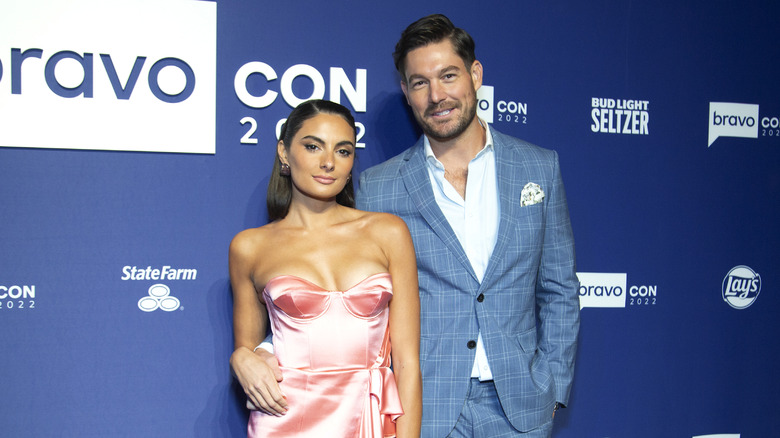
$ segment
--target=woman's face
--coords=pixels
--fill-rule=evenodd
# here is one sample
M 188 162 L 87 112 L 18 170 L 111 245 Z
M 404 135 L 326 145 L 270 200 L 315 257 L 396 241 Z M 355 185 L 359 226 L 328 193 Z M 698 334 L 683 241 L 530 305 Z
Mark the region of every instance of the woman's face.
M 354 161 L 355 143 L 354 129 L 339 114 L 319 113 L 303 123 L 289 145 L 278 142 L 278 153 L 282 162 L 290 166 L 293 189 L 293 199 L 300 194 L 316 199 L 327 200 L 335 198 L 343 189 L 349 180 Z

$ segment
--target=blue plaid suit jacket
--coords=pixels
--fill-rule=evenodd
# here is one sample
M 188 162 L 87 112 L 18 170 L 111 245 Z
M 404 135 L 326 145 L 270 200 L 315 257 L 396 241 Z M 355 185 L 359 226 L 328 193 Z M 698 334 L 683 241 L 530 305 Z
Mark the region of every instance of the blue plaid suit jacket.
M 567 404 L 572 380 L 579 322 L 578 281 L 576 276 L 573 238 L 557 154 L 493 130 L 500 208 L 500 220 L 497 240 L 483 282 L 479 282 L 455 234 L 435 201 L 425 161 L 422 137 L 412 148 L 385 162 L 361 173 L 356 207 L 364 210 L 394 213 L 406 221 L 413 240 L 417 258 L 421 307 L 421 336 L 420 355 L 423 383 L 423 437 L 443 437 L 451 432 L 464 404 L 476 350 L 468 347 L 469 341 L 476 340 L 480 329 L 502 407 L 513 426 L 522 431 L 530 430 L 550 421 L 554 403 Z M 528 182 L 539 184 L 546 195 L 540 204 L 520 207 L 521 191 Z

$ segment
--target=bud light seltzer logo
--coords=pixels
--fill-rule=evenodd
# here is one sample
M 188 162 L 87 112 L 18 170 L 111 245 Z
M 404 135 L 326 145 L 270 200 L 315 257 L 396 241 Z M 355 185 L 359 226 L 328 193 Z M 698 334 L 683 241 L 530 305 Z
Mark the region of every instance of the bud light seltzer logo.
M 215 153 L 216 87 L 216 3 L 209 1 L 111 0 L 4 0 L 0 17 L 0 146 L 20 147 L 196 153 Z
M 619 99 L 592 97 L 591 102 L 592 107 L 591 114 L 592 121 L 591 128 L 592 132 L 597 133 L 642 135 L 649 135 L 649 101 L 638 99 Z
M 731 269 L 725 277 L 722 284 L 722 297 L 730 306 L 736 309 L 745 309 L 754 303 L 760 293 L 761 287 L 761 280 L 760 275 L 747 266 L 741 265 Z

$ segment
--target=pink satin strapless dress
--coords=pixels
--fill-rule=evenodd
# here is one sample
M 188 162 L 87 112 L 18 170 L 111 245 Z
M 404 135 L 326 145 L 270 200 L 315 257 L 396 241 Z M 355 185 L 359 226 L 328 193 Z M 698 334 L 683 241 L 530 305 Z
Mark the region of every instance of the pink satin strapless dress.
M 403 413 L 394 376 L 390 369 L 389 302 L 392 297 L 392 285 L 389 273 L 379 273 L 368 277 L 346 291 L 328 291 L 302 278 L 287 275 L 276 277 L 269 281 L 263 293 L 272 325 L 275 353 L 283 374 L 281 389 L 288 401 L 288 412 L 279 418 L 255 410 L 251 411 L 248 429 L 248 437 L 395 437 L 395 420 Z

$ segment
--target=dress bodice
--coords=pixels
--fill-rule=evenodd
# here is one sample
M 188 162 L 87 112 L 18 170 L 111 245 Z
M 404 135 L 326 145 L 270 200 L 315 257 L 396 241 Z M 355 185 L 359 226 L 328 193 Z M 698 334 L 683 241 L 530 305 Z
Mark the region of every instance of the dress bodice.
M 299 277 L 290 275 L 283 275 L 272 278 L 266 286 L 266 295 L 270 297 L 275 306 L 292 318 L 304 320 L 319 317 L 327 311 L 335 296 L 340 298 L 343 305 L 355 317 L 371 318 L 383 311 L 392 295 L 389 273 L 379 273 L 370 276 L 345 291 L 329 291 L 309 281 Z
M 371 275 L 345 291 L 329 291 L 307 280 L 291 275 L 277 276 L 268 281 L 264 293 L 274 334 L 275 353 L 281 365 L 287 367 L 314 370 L 366 368 L 376 365 L 389 364 L 387 337 L 389 311 L 388 304 L 392 296 L 392 284 L 390 274 L 385 272 Z
M 395 420 L 403 413 L 394 376 L 390 368 L 389 303 L 392 297 L 392 283 L 390 274 L 385 272 L 371 275 L 345 291 L 329 291 L 307 280 L 291 275 L 278 276 L 268 281 L 263 293 L 273 330 L 274 348 L 283 376 L 280 386 L 290 406 L 285 416 L 277 417 L 253 410 L 248 427 L 248 436 L 252 438 L 260 436 L 289 437 L 338 437 L 361 438 L 395 436 Z

